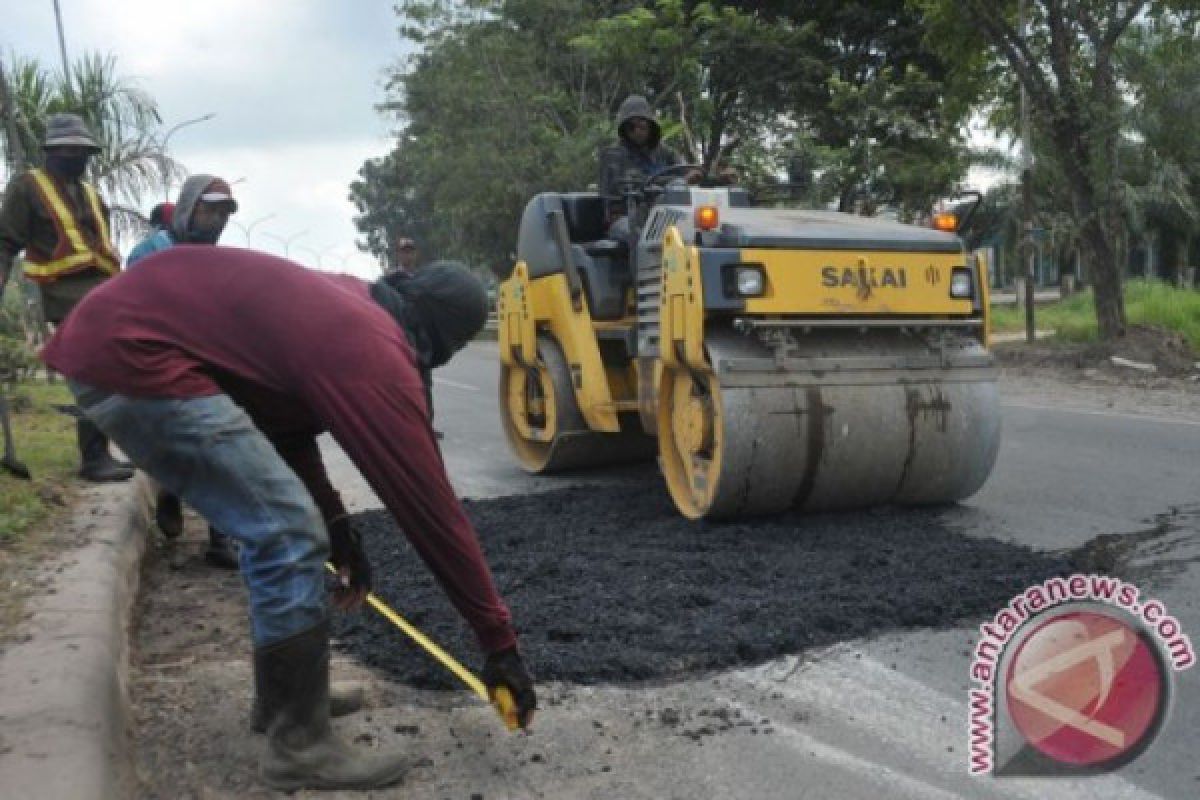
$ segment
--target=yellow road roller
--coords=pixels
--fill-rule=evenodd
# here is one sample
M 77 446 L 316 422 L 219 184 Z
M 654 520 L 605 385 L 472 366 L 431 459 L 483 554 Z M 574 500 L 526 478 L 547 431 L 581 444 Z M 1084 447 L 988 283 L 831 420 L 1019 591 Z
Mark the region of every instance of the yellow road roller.
M 543 193 L 528 202 L 519 227 L 517 263 L 497 295 L 500 415 L 508 441 L 521 467 L 536 474 L 656 457 L 678 511 L 690 518 L 736 518 L 798 508 L 808 510 L 859 508 L 882 504 L 945 504 L 965 498 L 980 489 L 996 462 L 1000 428 L 994 361 L 988 349 L 987 265 L 969 253 L 955 232 L 828 211 L 755 206 L 742 188 L 699 188 L 665 180 L 641 188 L 642 205 L 629 203 L 629 237 L 611 238 L 608 199 L 593 193 Z

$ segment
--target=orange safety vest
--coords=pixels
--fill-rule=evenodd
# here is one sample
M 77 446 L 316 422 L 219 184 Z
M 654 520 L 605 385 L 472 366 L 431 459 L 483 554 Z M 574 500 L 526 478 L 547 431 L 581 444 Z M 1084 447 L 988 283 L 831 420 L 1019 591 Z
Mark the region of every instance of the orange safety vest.
M 80 183 L 86 199 L 86 208 L 94 218 L 98 241 L 89 243 L 81 227 L 49 175 L 43 169 L 35 169 L 30 173 L 42 202 L 55 226 L 58 236 L 54 251 L 49 254 L 26 249 L 24 273 L 32 280 L 39 283 L 52 282 L 66 275 L 93 268 L 114 276 L 119 270 L 119 262 L 110 242 L 108 224 L 97 193 L 89 184 Z

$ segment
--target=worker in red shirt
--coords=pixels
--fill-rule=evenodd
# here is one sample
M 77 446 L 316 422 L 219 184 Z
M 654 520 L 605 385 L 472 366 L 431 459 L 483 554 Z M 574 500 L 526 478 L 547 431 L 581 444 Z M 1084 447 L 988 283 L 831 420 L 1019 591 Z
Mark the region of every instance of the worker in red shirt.
M 131 270 L 90 293 L 42 351 L 44 362 L 65 376 L 82 410 L 141 468 L 240 543 L 241 570 L 248 588 L 256 682 L 269 742 L 262 764 L 262 778 L 274 788 L 372 788 L 396 782 L 411 762 L 400 754 L 363 754 L 332 736 L 329 724 L 329 631 L 322 565 L 328 556 L 342 578 L 335 604 L 357 607 L 370 587 L 370 567 L 360 541 L 348 524 L 328 533 L 319 506 L 329 515 L 334 498 L 315 443 L 316 432 L 329 431 L 384 503 L 487 653 L 483 681 L 512 690 L 522 726 L 530 724 L 536 705 L 535 688 L 519 654 L 511 616 L 496 588 L 473 529 L 449 482 L 428 417 L 421 370 L 442 365 L 482 327 L 488 313 L 483 287 L 467 270 L 447 265 L 421 272 L 399 290 L 347 276 L 316 272 L 261 252 L 180 244 L 145 259 L 145 268 Z

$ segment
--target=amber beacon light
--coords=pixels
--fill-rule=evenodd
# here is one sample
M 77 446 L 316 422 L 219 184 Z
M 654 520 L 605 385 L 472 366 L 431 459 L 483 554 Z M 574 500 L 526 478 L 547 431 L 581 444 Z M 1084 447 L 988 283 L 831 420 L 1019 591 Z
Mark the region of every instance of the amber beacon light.
M 703 205 L 696 208 L 694 215 L 696 229 L 707 231 L 715 229 L 719 223 L 719 216 L 717 206 Z

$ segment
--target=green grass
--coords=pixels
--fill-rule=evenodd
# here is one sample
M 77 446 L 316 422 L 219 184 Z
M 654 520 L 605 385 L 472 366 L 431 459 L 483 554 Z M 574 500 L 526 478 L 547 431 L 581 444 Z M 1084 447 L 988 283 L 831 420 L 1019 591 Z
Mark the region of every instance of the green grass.
M 74 419 L 51 408 L 51 404 L 71 404 L 73 400 L 63 381 L 51 385 L 40 380 L 18 384 L 15 389 L 5 389 L 9 401 L 17 456 L 33 473 L 33 481 L 22 481 L 0 469 L 0 548 L 10 545 L 54 511 L 56 506 L 68 501 L 73 478 L 78 466 Z
M 1130 324 L 1154 325 L 1181 333 L 1187 340 L 1194 351 L 1200 352 L 1200 291 L 1176 288 L 1160 281 L 1129 280 L 1125 285 L 1126 318 Z M 1060 302 L 1035 306 L 1035 321 L 1038 329 L 1055 329 L 1057 338 L 1079 342 L 1095 341 L 1098 337 L 1092 291 L 1088 290 Z M 992 330 L 997 331 L 1023 331 L 1025 323 L 1024 311 L 1013 307 L 992 307 Z

